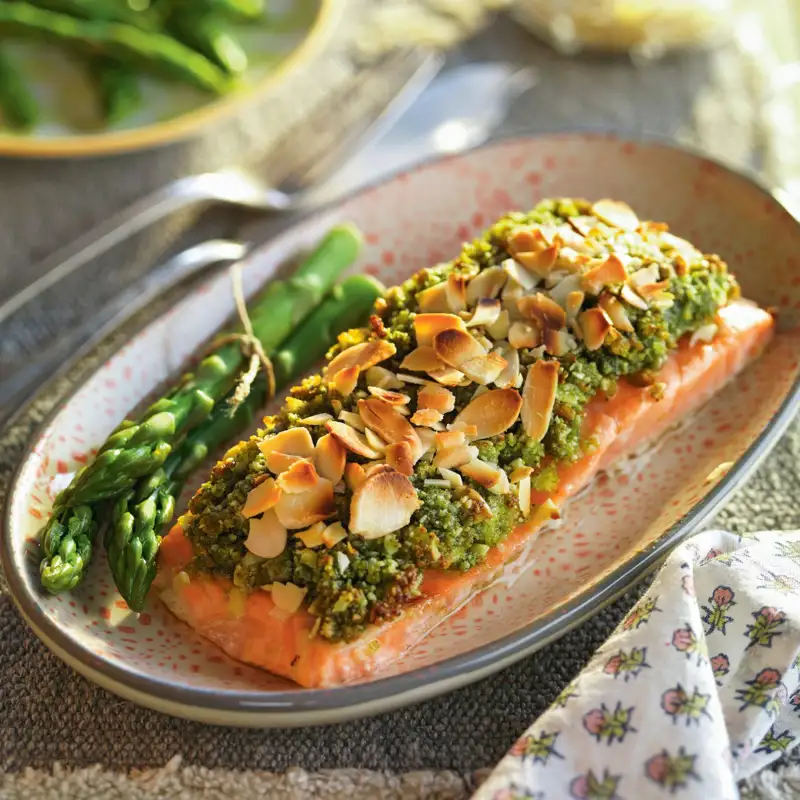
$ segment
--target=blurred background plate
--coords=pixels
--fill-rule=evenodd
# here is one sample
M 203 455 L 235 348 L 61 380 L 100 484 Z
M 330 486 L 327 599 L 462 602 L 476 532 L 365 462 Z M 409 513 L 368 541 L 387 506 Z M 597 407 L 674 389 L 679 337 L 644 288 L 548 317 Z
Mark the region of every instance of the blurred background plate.
M 117 124 L 105 125 L 90 73 L 81 59 L 54 45 L 22 40 L 5 42 L 4 49 L 32 80 L 32 90 L 41 107 L 41 120 L 31 132 L 15 133 L 0 126 L 0 155 L 24 157 L 67 157 L 104 155 L 144 149 L 176 141 L 196 134 L 204 125 L 239 112 L 244 105 L 261 98 L 291 70 L 312 59 L 328 40 L 344 8 L 344 0 L 272 0 L 262 22 L 237 24 L 234 28 L 248 56 L 250 65 L 243 78 L 243 86 L 226 97 L 215 97 L 178 81 L 169 81 L 145 75 L 139 79 L 143 101 L 140 109 Z

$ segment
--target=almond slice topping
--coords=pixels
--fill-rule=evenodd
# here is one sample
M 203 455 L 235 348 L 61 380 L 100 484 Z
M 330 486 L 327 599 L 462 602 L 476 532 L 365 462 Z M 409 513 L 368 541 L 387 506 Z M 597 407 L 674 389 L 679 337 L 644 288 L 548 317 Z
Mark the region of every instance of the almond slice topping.
M 447 386 L 458 386 L 463 385 L 465 378 L 464 374 L 458 370 L 450 367 L 446 367 L 442 369 L 430 371 L 429 376 L 438 383 Z
M 244 505 L 241 512 L 244 517 L 248 518 L 253 517 L 266 511 L 274 506 L 280 497 L 281 490 L 276 484 L 274 478 L 268 478 L 249 491 Z
M 383 367 L 375 366 L 368 369 L 366 373 L 366 377 L 367 385 L 371 387 L 378 387 L 384 389 L 391 390 L 403 388 L 403 383 L 390 371 Z
M 539 278 L 527 270 L 522 268 L 518 262 L 511 258 L 503 261 L 501 266 L 507 272 L 510 282 L 506 287 L 517 286 L 527 291 L 533 290 L 539 282 Z
M 326 527 L 325 522 L 319 522 L 306 529 L 295 534 L 296 538 L 300 540 L 307 548 L 321 547 L 324 543 L 322 535 Z
M 453 447 L 439 450 L 433 460 L 434 466 L 442 468 L 457 468 L 473 460 L 478 458 L 479 452 L 477 447 L 470 445 L 460 445 Z
M 299 424 L 311 426 L 323 425 L 328 421 L 334 419 L 332 415 L 328 413 L 320 413 L 298 420 Z
M 482 439 L 497 435 L 509 429 L 519 417 L 522 406 L 522 397 L 515 389 L 508 388 L 487 391 L 471 401 L 461 412 L 455 420 L 456 425 L 474 425 L 477 433 L 471 438 L 476 439 Z
M 483 270 L 468 282 L 466 298 L 467 304 L 471 306 L 475 304 L 482 298 L 492 298 L 497 297 L 501 289 L 505 286 L 508 279 L 508 275 L 504 269 L 499 267 L 491 267 Z
M 315 449 L 314 463 L 319 475 L 335 484 L 339 483 L 344 473 L 346 458 L 346 449 L 336 437 L 329 433 L 318 439 Z
M 322 539 L 326 547 L 331 548 L 336 544 L 346 538 L 347 532 L 341 522 L 337 521 L 328 525 L 322 533 Z
M 361 465 L 354 462 L 347 462 L 345 469 L 344 476 L 345 482 L 348 488 L 353 492 L 366 479 L 365 470 Z
M 387 465 L 393 468 L 403 475 L 409 476 L 413 474 L 412 450 L 409 444 L 405 442 L 400 442 L 390 445 L 386 449 L 386 457 Z
M 370 428 L 365 428 L 364 434 L 369 446 L 380 453 L 384 453 L 388 444 Z
M 646 300 L 656 298 L 663 293 L 668 290 L 670 284 L 669 280 L 666 280 L 649 284 L 640 285 L 637 287 L 637 291 L 640 296 Z
M 527 435 L 536 441 L 541 441 L 546 433 L 549 426 L 555 401 L 556 391 L 558 380 L 559 364 L 555 361 L 540 360 L 531 365 L 528 371 L 523 389 L 522 420 L 523 427 Z
M 600 296 L 598 303 L 599 307 L 606 313 L 611 320 L 615 328 L 621 331 L 628 332 L 633 332 L 634 328 L 621 302 L 613 295 L 607 292 L 603 292 Z
M 563 328 L 566 323 L 566 313 L 560 305 L 547 296 L 541 293 L 531 296 L 526 296 L 520 299 L 518 305 L 521 314 L 527 318 L 536 322 L 541 330 L 549 329 L 557 330 Z
M 366 425 L 371 428 L 389 444 L 406 441 L 411 447 L 415 463 L 421 456 L 423 451 L 421 441 L 409 421 L 392 407 L 377 397 L 371 397 L 365 400 L 359 400 L 358 404 L 359 412 Z
M 589 237 L 597 226 L 598 219 L 592 216 L 577 216 L 568 218 L 569 224 L 581 235 L 584 237 Z
M 273 582 L 271 590 L 271 597 L 276 607 L 288 613 L 295 613 L 300 609 L 307 592 L 307 588 L 302 588 L 290 582 L 285 583 Z
M 520 372 L 520 361 L 518 351 L 511 347 L 505 347 L 502 352 L 503 358 L 506 360 L 507 364 L 494 380 L 495 385 L 499 388 L 505 388 L 514 387 L 518 376 Z
M 472 517 L 476 520 L 487 520 L 492 518 L 493 514 L 489 505 L 475 489 L 468 487 L 460 499 L 468 508 Z
M 502 310 L 502 303 L 496 298 L 481 298 L 478 302 L 471 318 L 466 324 L 467 328 L 481 326 L 487 326 L 496 322 Z
M 630 281 L 633 286 L 638 289 L 641 286 L 658 282 L 660 277 L 660 271 L 657 265 L 654 264 L 647 267 L 644 267 L 634 272 L 630 277 Z
M 437 449 L 444 450 L 451 448 L 458 447 L 466 444 L 466 437 L 464 431 L 444 431 L 435 434 L 435 442 Z
M 416 294 L 416 299 L 421 312 L 427 313 L 446 312 L 450 310 L 448 305 L 447 292 L 447 281 L 441 282 L 421 291 Z
M 464 276 L 451 273 L 448 277 L 446 284 L 446 295 L 448 310 L 453 313 L 457 314 L 465 310 L 467 306 L 466 294 L 467 280 Z
M 463 487 L 463 481 L 460 475 L 455 471 L 445 468 L 439 468 L 439 472 L 443 479 L 447 481 L 453 489 L 459 489 Z
M 417 402 L 418 408 L 431 409 L 438 411 L 444 414 L 453 410 L 455 406 L 455 397 L 452 392 L 442 386 L 434 384 L 427 384 L 420 389 L 417 396 Z
M 282 472 L 277 479 L 276 484 L 284 493 L 295 494 L 308 491 L 315 487 L 320 478 L 316 470 L 311 462 L 306 460 L 299 460 L 291 465 L 288 469 Z
M 544 331 L 544 344 L 546 351 L 558 357 L 564 355 L 577 346 L 575 339 L 565 330 L 556 330 L 548 329 Z
M 571 321 L 575 319 L 582 306 L 585 296 L 583 291 L 573 291 L 567 295 L 565 303 L 565 308 L 567 316 L 567 320 Z
M 503 309 L 494 323 L 486 326 L 486 331 L 491 338 L 496 341 L 506 339 L 508 335 L 510 326 L 510 317 L 509 312 L 505 309 Z
M 461 369 L 467 378 L 481 385 L 487 385 L 493 383 L 507 366 L 509 362 L 495 351 L 486 355 L 469 359 L 461 365 Z
M 338 393 L 344 397 L 348 396 L 355 390 L 361 370 L 357 365 L 339 370 L 335 373 L 331 383 L 333 387 Z
M 414 319 L 414 326 L 418 347 L 432 346 L 436 335 L 441 332 L 447 330 L 454 330 L 467 331 L 464 322 L 459 316 L 452 314 L 447 314 L 443 313 L 431 314 L 417 314 Z
M 413 514 L 419 508 L 420 503 L 415 490 L 408 477 L 392 469 L 387 471 L 371 475 L 354 491 L 350 507 L 350 521 L 349 525 L 351 532 L 369 539 L 379 538 L 402 528 L 408 524 Z
M 461 364 L 470 359 L 485 355 L 485 351 L 475 338 L 465 330 L 447 329 L 435 335 L 433 342 L 433 346 L 438 358 L 446 364 L 459 370 Z
M 514 255 L 514 258 L 526 269 L 540 277 L 544 278 L 550 273 L 555 266 L 558 260 L 560 249 L 559 244 L 555 244 L 537 252 L 521 252 Z
M 270 453 L 275 452 L 306 458 L 312 457 L 314 450 L 314 445 L 311 435 L 306 428 L 291 428 L 258 442 L 258 448 L 264 456 L 268 457 Z
M 582 312 L 579 317 L 579 323 L 584 343 L 589 351 L 593 351 L 598 349 L 603 345 L 606 336 L 613 326 L 611 321 L 605 311 L 601 307 L 596 307 Z
M 436 432 L 429 428 L 416 428 L 415 430 L 422 444 L 423 451 L 423 455 L 433 450 L 434 449 Z
M 274 511 L 282 525 L 291 530 L 305 528 L 334 514 L 336 510 L 334 499 L 333 484 L 328 480 L 318 477 L 313 487 L 304 491 L 293 493 L 284 492 L 274 507 Z
M 341 422 L 331 421 L 325 424 L 328 431 L 341 444 L 348 450 L 360 456 L 370 459 L 376 459 L 380 457 L 380 453 L 369 446 L 364 435 L 353 428 Z
M 649 306 L 645 300 L 628 284 L 624 284 L 620 292 L 620 298 L 630 305 L 641 310 L 647 310 Z
M 418 409 L 411 418 L 411 422 L 415 425 L 429 427 L 441 421 L 443 416 L 441 412 L 433 409 Z
M 508 336 L 508 340 L 511 347 L 515 349 L 532 348 L 539 346 L 541 339 L 538 329 L 526 323 L 520 322 L 515 322 L 510 325 Z
M 527 475 L 519 481 L 518 494 L 518 502 L 523 518 L 527 518 L 529 516 L 531 508 L 531 479 L 530 475 Z
M 373 395 L 379 398 L 390 405 L 395 406 L 402 406 L 407 405 L 410 401 L 409 395 L 387 390 L 372 386 L 368 386 L 368 391 Z
M 325 375 L 334 376 L 338 371 L 356 366 L 362 370 L 366 370 L 393 356 L 397 351 L 393 344 L 381 339 L 372 341 L 358 344 L 346 349 L 333 358 L 327 365 L 324 372 Z
M 266 510 L 261 518 L 250 518 L 248 536 L 244 544 L 248 551 L 261 558 L 274 558 L 280 555 L 284 551 L 287 541 L 287 528 L 279 520 L 274 509 Z
M 359 415 L 350 411 L 342 410 L 339 415 L 339 420 L 362 433 L 365 431 L 365 426 L 363 421 Z
M 509 479 L 511 483 L 516 483 L 520 482 L 524 478 L 530 476 L 533 472 L 532 468 L 527 466 L 523 466 L 514 469 L 509 475 Z
M 594 203 L 591 210 L 595 216 L 604 222 L 615 227 L 634 232 L 641 222 L 631 207 L 627 204 L 623 202 L 610 199 L 601 199 Z
M 604 260 L 595 264 L 582 275 L 582 287 L 588 294 L 597 295 L 606 285 L 624 283 L 627 279 L 627 274 L 622 260 L 616 254 L 612 253 Z
M 510 491 L 508 478 L 505 472 L 502 468 L 489 464 L 479 459 L 475 459 L 459 467 L 459 471 L 464 475 L 474 480 L 492 493 L 499 494 L 506 494 Z
M 412 351 L 406 356 L 401 364 L 401 369 L 428 372 L 446 367 L 438 357 L 432 345 L 425 346 L 421 346 Z
M 306 460 L 299 456 L 285 454 L 278 452 L 271 452 L 266 459 L 268 469 L 275 475 L 279 475 L 292 467 L 296 463 Z

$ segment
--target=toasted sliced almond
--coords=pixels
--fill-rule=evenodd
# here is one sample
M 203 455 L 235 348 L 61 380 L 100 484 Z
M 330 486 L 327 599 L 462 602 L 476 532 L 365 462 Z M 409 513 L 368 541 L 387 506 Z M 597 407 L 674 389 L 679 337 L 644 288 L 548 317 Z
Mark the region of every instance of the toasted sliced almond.
M 408 477 L 395 470 L 373 474 L 363 482 L 353 493 L 350 508 L 350 531 L 367 539 L 380 538 L 404 527 L 410 522 L 411 517 L 420 505 L 416 492 Z
M 490 325 L 497 321 L 502 310 L 502 305 L 500 300 L 496 298 L 481 298 L 475 308 L 472 317 L 466 324 L 467 328 Z
M 439 468 L 439 472 L 444 480 L 448 482 L 453 489 L 460 489 L 463 485 L 463 481 L 460 475 L 455 471 L 445 468 Z
M 530 520 L 530 525 L 534 528 L 540 527 L 545 524 L 560 519 L 561 515 L 558 507 L 552 499 L 548 499 L 542 504 L 536 507 Z
M 391 390 L 403 388 L 403 383 L 390 371 L 383 367 L 375 366 L 370 368 L 366 372 L 366 381 L 368 386 Z
M 654 283 L 641 285 L 637 287 L 638 294 L 646 301 L 656 299 L 669 289 L 670 284 L 669 280 L 665 280 Z
M 386 450 L 387 444 L 381 437 L 370 428 L 366 428 L 364 434 L 369 446 L 380 453 L 382 453 Z
M 403 373 L 398 373 L 397 376 L 404 384 L 425 385 L 430 382 L 428 379 L 417 376 L 407 374 Z
M 339 420 L 362 433 L 365 431 L 365 425 L 359 414 L 350 411 L 342 410 L 339 415 Z
M 332 415 L 327 413 L 320 413 L 298 420 L 299 424 L 310 426 L 323 425 L 328 421 L 334 419 Z
M 649 305 L 630 285 L 626 284 L 622 286 L 620 293 L 620 298 L 630 305 L 641 310 L 647 310 Z
M 428 376 L 444 386 L 461 386 L 465 379 L 464 374 L 458 370 L 451 367 L 446 367 L 442 369 L 430 371 Z
M 447 297 L 447 281 L 441 282 L 421 291 L 416 294 L 416 299 L 421 312 L 426 313 L 449 312 Z
M 274 478 L 268 478 L 249 491 L 244 505 L 241 512 L 244 517 L 249 518 L 260 514 L 273 507 L 277 502 L 280 497 L 281 490 L 276 484 Z
M 326 547 L 331 548 L 346 538 L 347 532 L 341 522 L 337 521 L 328 525 L 322 533 L 322 539 Z
M 418 409 L 411 418 L 411 422 L 415 425 L 428 427 L 442 421 L 442 412 L 432 409 L 422 409 Z
M 318 477 L 314 486 L 310 489 L 296 493 L 289 493 L 285 491 L 274 507 L 275 512 L 282 525 L 291 530 L 305 528 L 334 514 L 336 510 L 334 500 L 333 484 L 328 480 Z
M 425 345 L 417 348 L 409 353 L 405 358 L 401 364 L 401 368 L 406 370 L 430 372 L 431 371 L 444 368 L 445 364 L 439 359 L 432 345 Z
M 564 327 L 566 323 L 566 313 L 562 307 L 549 297 L 541 293 L 537 293 L 533 296 L 526 296 L 520 299 L 518 306 L 521 313 L 528 319 L 535 321 L 541 330 L 549 329 L 558 330 Z
M 507 361 L 506 365 L 494 380 L 495 385 L 499 388 L 507 388 L 515 386 L 516 381 L 520 371 L 520 361 L 518 351 L 507 345 L 502 351 L 502 356 Z
M 307 592 L 307 588 L 302 588 L 292 583 L 283 583 L 275 582 L 272 584 L 271 595 L 272 599 L 277 608 L 289 613 L 295 613 L 300 609 Z
M 630 231 L 635 231 L 640 223 L 638 217 L 630 206 L 624 202 L 611 199 L 600 199 L 592 205 L 592 211 L 595 216 L 604 222 L 615 227 Z
M 518 483 L 524 478 L 531 475 L 533 473 L 533 469 L 527 466 L 524 466 L 515 468 L 510 474 L 509 479 L 511 483 Z
M 416 428 L 415 430 L 421 442 L 423 450 L 423 455 L 433 450 L 435 445 L 435 440 L 436 432 L 429 428 Z
M 477 439 L 482 439 L 500 434 L 507 430 L 512 426 L 519 416 L 522 405 L 522 399 L 518 391 L 508 388 L 490 390 L 470 402 L 461 412 L 456 419 L 456 424 L 476 426 L 476 434 L 470 438 Z
M 569 224 L 581 235 L 584 237 L 589 237 L 596 228 L 598 221 L 596 217 L 592 216 L 577 216 L 568 218 Z
M 283 552 L 287 543 L 287 528 L 279 520 L 274 509 L 270 509 L 264 512 L 263 516 L 250 519 L 248 536 L 244 543 L 247 550 L 260 558 L 275 558 Z
M 548 329 L 544 331 L 544 345 L 547 352 L 559 357 L 576 348 L 577 344 L 573 336 L 568 333 L 565 329 L 557 330 Z
M 312 457 L 314 450 L 314 443 L 308 430 L 304 428 L 290 428 L 261 441 L 258 444 L 259 449 L 263 455 L 268 457 L 270 453 L 275 452 L 306 458 Z
M 489 336 L 495 341 L 504 340 L 507 338 L 510 326 L 510 317 L 509 312 L 505 309 L 503 309 L 498 316 L 497 320 L 493 323 L 486 326 L 486 330 Z
M 268 469 L 274 474 L 278 475 L 286 471 L 296 463 L 307 460 L 299 456 L 290 455 L 278 452 L 271 452 L 266 459 Z
M 520 322 L 515 322 L 510 325 L 508 336 L 508 340 L 511 347 L 515 349 L 532 348 L 537 347 L 541 342 L 541 337 L 538 329 L 526 323 Z
M 559 256 L 560 246 L 555 244 L 537 252 L 521 252 L 514 255 L 515 260 L 519 262 L 523 267 L 536 275 L 540 277 L 546 277 L 556 265 Z
M 433 347 L 438 358 L 450 367 L 459 369 L 461 364 L 472 358 L 483 356 L 485 352 L 483 348 L 472 335 L 465 330 L 447 329 L 435 335 L 433 342 Z
M 630 283 L 637 289 L 641 286 L 658 282 L 660 277 L 660 271 L 657 265 L 654 264 L 647 267 L 642 268 L 634 272 L 630 277 Z
M 318 522 L 307 529 L 294 534 L 307 548 L 312 548 L 322 546 L 324 542 L 322 535 L 326 528 L 325 522 Z
M 518 308 L 518 302 L 525 295 L 525 291 L 522 286 L 510 280 L 501 295 L 501 301 L 505 310 L 509 315 L 509 321 L 512 322 L 522 318 Z
M 462 446 L 466 444 L 466 434 L 462 431 L 444 431 L 435 434 L 435 442 L 437 449 L 444 450 L 451 448 Z
M 414 326 L 418 347 L 432 346 L 435 336 L 439 333 L 446 330 L 454 330 L 467 331 L 464 322 L 458 315 L 444 313 L 428 314 L 416 314 L 414 321 Z
M 630 332 L 634 330 L 633 326 L 621 302 L 613 295 L 607 292 L 603 292 L 600 296 L 598 303 L 599 307 L 606 313 L 611 320 L 615 328 L 621 331 Z
M 539 227 L 521 227 L 511 232 L 507 240 L 507 248 L 511 254 L 516 254 L 522 252 L 534 252 L 543 249 L 552 243 L 544 237 L 543 233 Z
M 505 285 L 509 275 L 499 266 L 497 267 L 490 267 L 483 270 L 469 281 L 467 288 L 466 300 L 469 306 L 475 305 L 481 298 L 492 298 L 497 297 L 501 290 Z
M 329 433 L 332 435 L 348 450 L 360 456 L 370 459 L 375 459 L 379 457 L 380 453 L 370 447 L 364 435 L 353 428 L 341 422 L 331 421 L 326 424 Z
M 557 361 L 540 360 L 531 365 L 526 376 L 523 392 L 523 401 L 521 410 L 523 427 L 527 435 L 535 441 L 541 441 L 546 433 L 549 426 L 555 401 L 558 379 L 559 365 Z
M 431 409 L 438 411 L 442 413 L 447 413 L 453 410 L 455 406 L 455 397 L 452 392 L 442 386 L 434 384 L 428 384 L 421 388 L 417 396 L 417 402 L 418 408 Z
M 361 370 L 357 365 L 336 371 L 330 383 L 336 391 L 344 397 L 348 396 L 355 390 Z
M 474 489 L 470 487 L 466 489 L 461 497 L 461 502 L 465 504 L 469 510 L 472 518 L 478 521 L 491 519 L 493 514 L 489 505 L 479 493 Z
M 345 469 L 344 476 L 345 482 L 348 488 L 353 491 L 364 481 L 366 477 L 364 468 L 361 465 L 354 462 L 347 462 Z
M 287 470 L 281 472 L 276 482 L 278 487 L 285 493 L 294 494 L 308 491 L 314 488 L 320 479 L 318 474 L 312 463 L 307 460 L 299 460 L 291 465 Z
M 485 386 L 494 382 L 509 363 L 509 362 L 498 353 L 494 352 L 475 358 L 469 359 L 461 365 L 461 369 L 467 378 L 481 385 Z
M 518 494 L 518 502 L 523 518 L 527 518 L 529 516 L 531 508 L 531 479 L 530 475 L 527 475 L 519 481 Z
M 388 466 L 393 468 L 403 475 L 409 476 L 413 474 L 412 450 L 409 444 L 405 442 L 400 442 L 390 445 L 386 449 L 386 461 Z
M 581 276 L 576 274 L 565 277 L 549 290 L 550 298 L 566 309 L 567 303 L 567 297 L 573 292 L 581 291 Z
M 369 385 L 368 391 L 373 395 L 379 398 L 390 405 L 395 406 L 402 406 L 407 405 L 410 401 L 409 395 L 393 391 L 390 391 Z
M 459 466 L 460 473 L 470 478 L 494 493 L 501 494 L 508 493 L 509 489 L 509 483 L 505 472 L 499 467 L 492 465 L 478 459 L 474 459 L 466 464 Z
M 384 361 L 395 354 L 396 349 L 393 344 L 382 339 L 379 339 L 355 345 L 341 352 L 328 363 L 325 370 L 325 375 L 331 377 L 341 370 L 357 366 L 363 371 Z
M 439 450 L 433 460 L 434 466 L 442 468 L 455 468 L 467 463 L 477 458 L 479 452 L 477 447 L 470 445 L 461 445 L 458 446 Z
M 510 258 L 503 261 L 501 265 L 508 275 L 509 281 L 506 285 L 506 288 L 516 285 L 526 291 L 530 291 L 536 287 L 540 281 L 539 277 L 525 269 L 514 259 Z
M 600 306 L 587 310 L 581 313 L 578 319 L 584 343 L 589 351 L 598 350 L 603 344 L 606 336 L 613 326 L 610 319 L 604 310 Z
M 667 248 L 673 250 L 689 264 L 702 257 L 702 253 L 696 247 L 686 240 L 665 231 L 658 234 L 658 240 L 660 245 L 666 245 Z
M 393 407 L 377 397 L 371 397 L 364 400 L 359 400 L 358 405 L 360 415 L 365 424 L 374 431 L 385 441 L 390 444 L 407 440 L 416 436 L 413 428 L 407 419 Z
M 699 342 L 708 343 L 714 339 L 718 332 L 719 328 L 717 324 L 713 323 L 709 323 L 695 330 L 691 336 L 689 342 L 690 348 Z
M 568 294 L 566 298 L 565 308 L 568 321 L 573 321 L 576 317 L 582 306 L 585 296 L 583 291 L 573 291 Z
M 588 294 L 597 295 L 605 287 L 612 284 L 625 283 L 627 275 L 624 264 L 618 255 L 611 253 L 607 258 L 599 263 L 595 262 L 582 276 L 582 287 Z
M 451 273 L 448 277 L 446 284 L 446 295 L 448 310 L 452 313 L 457 314 L 463 311 L 467 308 L 466 292 L 467 284 L 467 280 L 464 276 Z
M 346 459 L 346 449 L 336 437 L 329 433 L 321 437 L 316 444 L 314 458 L 314 463 L 319 475 L 335 484 L 339 483 L 343 476 Z

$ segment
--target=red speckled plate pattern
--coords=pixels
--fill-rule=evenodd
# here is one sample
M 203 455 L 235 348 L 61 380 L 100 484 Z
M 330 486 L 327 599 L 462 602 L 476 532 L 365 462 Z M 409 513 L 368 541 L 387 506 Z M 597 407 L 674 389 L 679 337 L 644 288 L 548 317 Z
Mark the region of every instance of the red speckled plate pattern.
M 410 702 L 474 679 L 521 656 L 586 615 L 594 597 L 608 599 L 609 580 L 666 543 L 665 536 L 689 533 L 674 527 L 715 488 L 706 478 L 719 464 L 738 460 L 767 428 L 783 403 L 783 425 L 788 421 L 787 399 L 796 388 L 800 350 L 800 233 L 797 223 L 776 201 L 750 181 L 699 157 L 658 144 L 635 144 L 604 136 L 565 135 L 501 142 L 460 157 L 428 165 L 370 189 L 291 230 L 249 258 L 245 272 L 248 291 L 260 286 L 286 258 L 313 242 L 337 219 L 352 219 L 365 231 L 367 245 L 358 267 L 392 285 L 416 270 L 455 255 L 464 239 L 472 238 L 508 209 L 529 207 L 544 196 L 618 197 L 630 203 L 642 217 L 668 221 L 673 231 L 726 258 L 752 299 L 780 309 L 780 335 L 767 353 L 698 414 L 689 428 L 664 440 L 656 454 L 630 462 L 623 474 L 602 478 L 567 506 L 563 524 L 544 533 L 499 581 L 454 615 L 386 672 L 354 687 L 315 693 L 235 662 L 173 618 L 155 599 L 141 616 L 133 615 L 116 595 L 100 552 L 85 584 L 71 595 L 49 597 L 37 590 L 35 534 L 50 512 L 56 476 L 79 468 L 125 414 L 176 371 L 233 311 L 227 277 L 206 284 L 131 340 L 70 397 L 40 433 L 20 469 L 9 500 L 4 556 L 17 602 L 40 636 L 75 667 L 114 691 L 154 707 L 203 720 L 236 724 L 294 724 L 341 719 Z M 531 639 L 538 623 L 551 632 Z

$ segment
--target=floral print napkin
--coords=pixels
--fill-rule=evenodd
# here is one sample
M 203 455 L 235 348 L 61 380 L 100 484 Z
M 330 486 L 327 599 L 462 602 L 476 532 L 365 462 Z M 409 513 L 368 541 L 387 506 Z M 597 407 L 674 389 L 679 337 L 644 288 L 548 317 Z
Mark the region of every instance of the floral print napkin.
M 800 743 L 800 531 L 739 536 L 723 531 L 705 531 L 682 544 L 672 553 L 651 587 L 577 679 L 564 690 L 552 706 L 520 738 L 475 795 L 476 800 L 630 800 L 676 796 L 680 800 L 738 798 L 737 783 Z

